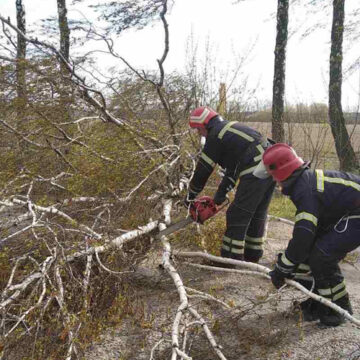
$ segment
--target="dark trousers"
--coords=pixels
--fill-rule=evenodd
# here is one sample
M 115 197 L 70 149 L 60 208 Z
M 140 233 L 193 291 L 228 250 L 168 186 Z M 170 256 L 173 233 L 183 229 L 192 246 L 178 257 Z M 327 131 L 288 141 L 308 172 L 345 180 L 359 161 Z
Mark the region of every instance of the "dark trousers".
M 274 181 L 270 177 L 266 179 L 259 179 L 250 174 L 241 177 L 235 196 L 234 200 L 227 210 L 226 221 L 227 228 L 223 238 L 221 256 L 242 260 L 256 261 L 262 256 L 263 252 L 262 247 L 268 207 L 270 203 L 275 185 Z
M 308 261 L 311 271 L 315 281 L 315 286 L 319 294 L 335 302 L 347 294 L 346 288 L 343 275 L 339 266 L 339 262 L 350 252 L 357 248 L 360 244 L 360 218 L 351 218 L 347 220 L 345 217 L 335 228 L 333 227 L 328 231 L 319 235 L 311 252 Z

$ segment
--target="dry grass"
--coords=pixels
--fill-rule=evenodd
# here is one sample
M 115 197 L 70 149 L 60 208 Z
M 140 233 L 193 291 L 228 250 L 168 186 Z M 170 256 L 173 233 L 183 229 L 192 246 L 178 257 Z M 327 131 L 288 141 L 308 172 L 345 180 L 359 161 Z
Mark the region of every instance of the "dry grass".
M 285 125 L 285 133 L 286 141 L 294 147 L 299 155 L 303 157 L 306 160 L 312 160 L 313 167 L 325 169 L 338 169 L 339 164 L 335 149 L 334 141 L 329 124 L 325 123 L 289 123 Z M 360 154 L 360 126 L 354 125 L 347 125 L 348 134 L 349 134 L 354 151 L 358 154 Z M 243 123 L 259 131 L 266 136 L 271 137 L 271 122 L 247 122 Z

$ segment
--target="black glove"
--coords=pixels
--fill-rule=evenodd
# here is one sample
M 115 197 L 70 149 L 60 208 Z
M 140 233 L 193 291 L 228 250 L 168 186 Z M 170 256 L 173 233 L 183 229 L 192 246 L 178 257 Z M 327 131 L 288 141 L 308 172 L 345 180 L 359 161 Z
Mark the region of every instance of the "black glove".
M 214 203 L 217 205 L 221 205 L 226 199 L 226 194 L 220 191 L 217 191 L 215 194 L 213 200 L 214 198 Z
M 273 284 L 277 289 L 281 288 L 284 284 L 286 278 L 292 278 L 294 277 L 294 273 L 293 273 L 296 267 L 296 265 L 288 265 L 283 262 L 282 257 L 286 255 L 280 253 L 278 255 L 278 260 L 273 270 L 269 272 L 269 275 Z

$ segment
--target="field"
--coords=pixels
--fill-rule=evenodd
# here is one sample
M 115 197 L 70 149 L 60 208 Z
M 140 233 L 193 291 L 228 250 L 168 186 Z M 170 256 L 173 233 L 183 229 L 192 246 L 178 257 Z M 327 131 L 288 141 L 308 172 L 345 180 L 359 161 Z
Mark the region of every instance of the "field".
M 303 157 L 304 160 L 311 160 L 313 167 L 325 169 L 338 169 L 339 165 L 335 149 L 334 141 L 329 124 L 323 123 L 319 124 L 311 123 L 289 123 L 285 125 L 286 141 L 294 147 L 299 155 Z M 360 156 L 360 126 L 354 124 L 346 126 L 355 152 Z M 245 122 L 244 124 L 248 125 L 256 129 L 266 136 L 271 137 L 271 123 L 257 122 Z

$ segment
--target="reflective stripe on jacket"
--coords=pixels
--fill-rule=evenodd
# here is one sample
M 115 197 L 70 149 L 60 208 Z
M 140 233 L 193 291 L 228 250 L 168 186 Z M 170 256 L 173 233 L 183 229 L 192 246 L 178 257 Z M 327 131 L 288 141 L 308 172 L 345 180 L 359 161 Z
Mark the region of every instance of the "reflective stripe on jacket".
M 225 194 L 234 187 L 239 177 L 251 173 L 261 159 L 263 153 L 267 143 L 259 132 L 249 127 L 238 122 L 229 122 L 224 120 L 220 117 L 216 117 L 211 120 L 207 126 L 208 132 L 205 145 L 199 160 L 189 187 L 190 192 L 197 194 L 203 189 L 216 164 L 219 164 L 222 168 L 226 169 L 225 174 L 219 186 L 219 191 Z
M 295 264 L 300 263 L 305 261 L 313 245 L 316 238 L 324 231 L 328 231 L 345 215 L 360 214 L 360 177 L 353 174 L 337 171 L 329 171 L 305 169 L 299 176 L 289 187 L 285 187 L 282 191 L 285 195 L 289 195 L 296 208 L 295 224 L 292 238 L 285 253 L 288 261 Z

